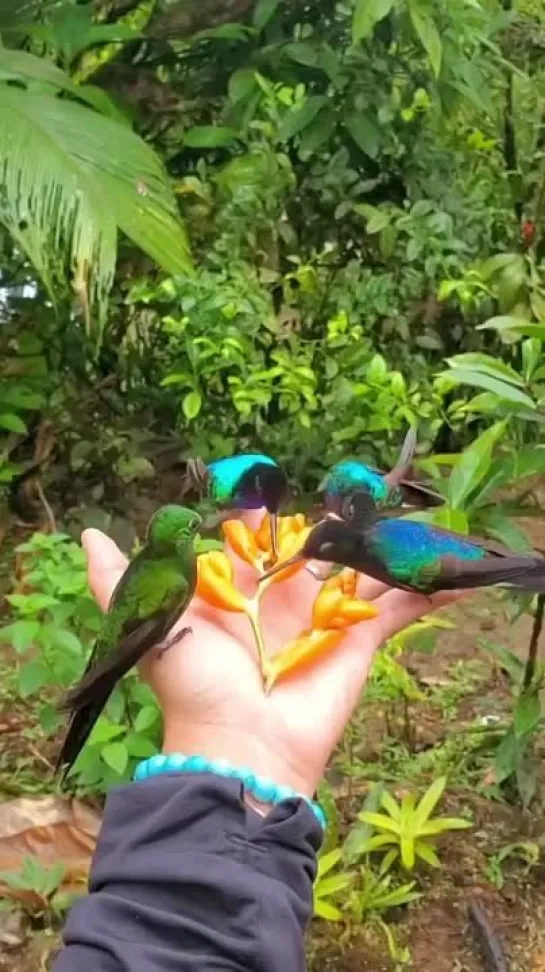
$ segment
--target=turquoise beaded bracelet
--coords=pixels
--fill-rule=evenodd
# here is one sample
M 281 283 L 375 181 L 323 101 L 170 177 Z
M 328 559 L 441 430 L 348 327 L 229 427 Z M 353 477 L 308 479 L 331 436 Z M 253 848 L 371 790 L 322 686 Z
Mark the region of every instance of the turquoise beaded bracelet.
M 288 799 L 301 799 L 305 801 L 314 814 L 322 829 L 325 830 L 327 822 L 325 814 L 321 806 L 316 802 L 287 786 L 277 784 L 269 778 L 256 775 L 247 767 L 236 767 L 222 759 L 211 761 L 199 755 L 195 755 L 187 757 L 182 754 L 177 753 L 168 755 L 158 754 L 139 763 L 136 768 L 133 777 L 134 781 L 141 781 L 154 776 L 169 773 L 209 773 L 223 777 L 239 780 L 258 802 L 277 804 Z

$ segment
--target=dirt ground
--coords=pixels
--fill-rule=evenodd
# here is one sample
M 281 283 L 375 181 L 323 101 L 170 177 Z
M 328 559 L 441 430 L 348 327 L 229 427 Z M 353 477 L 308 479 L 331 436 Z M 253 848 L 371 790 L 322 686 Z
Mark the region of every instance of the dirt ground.
M 452 834 L 440 842 L 441 871 L 422 872 L 417 879 L 423 898 L 413 906 L 388 913 L 388 920 L 400 944 L 409 946 L 413 968 L 419 972 L 491 972 L 498 967 L 486 963 L 468 919 L 468 905 L 475 901 L 483 906 L 506 951 L 509 972 L 545 972 L 545 822 L 543 812 L 545 785 L 536 812 L 522 811 L 520 807 L 485 798 L 469 785 L 451 792 L 441 812 L 456 816 L 462 808 L 471 810 L 475 824 L 471 830 Z M 446 612 L 457 627 L 440 633 L 433 654 L 409 653 L 403 661 L 415 678 L 427 687 L 448 688 L 453 671 L 468 673 L 467 687 L 448 713 L 424 702 L 412 705 L 411 716 L 416 735 L 416 746 L 426 752 L 474 718 L 508 712 L 512 695 L 505 674 L 482 647 L 483 640 L 507 646 L 521 657 L 525 655 L 532 621 L 526 615 L 512 627 L 505 617 L 503 602 L 497 592 L 486 592 L 469 598 Z M 395 967 L 387 953 L 383 933 L 374 925 L 356 926 L 314 922 L 309 935 L 308 950 L 310 972 L 391 972 Z M 0 972 L 47 972 L 58 936 L 48 931 L 24 931 L 24 945 L 10 945 L 4 930 L 7 912 L 0 909 Z M 531 840 L 542 846 L 541 862 L 528 872 L 520 861 L 508 860 L 504 867 L 505 884 L 499 891 L 487 877 L 486 868 L 491 855 L 508 843 Z M 357 718 L 365 723 L 363 741 L 355 751 L 359 760 L 380 762 L 384 737 L 384 714 L 374 706 L 367 711 L 364 698 Z M 357 776 L 349 786 L 336 766 L 332 774 L 343 818 L 352 820 L 362 801 Z M 545 525 L 531 521 L 532 537 L 537 546 L 545 547 Z M 8 732 L 1 737 L 5 745 L 25 746 L 20 737 Z M 0 722 L 8 713 L 0 709 Z M 44 773 L 37 760 L 35 770 Z

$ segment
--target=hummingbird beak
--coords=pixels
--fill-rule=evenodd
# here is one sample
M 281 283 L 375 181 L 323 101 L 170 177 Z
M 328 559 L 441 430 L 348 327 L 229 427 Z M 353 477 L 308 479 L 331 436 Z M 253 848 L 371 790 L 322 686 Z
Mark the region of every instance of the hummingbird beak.
M 278 520 L 277 513 L 269 513 L 270 522 L 271 542 L 272 554 L 276 561 L 278 554 Z
M 288 567 L 301 562 L 307 559 L 299 552 L 283 562 L 276 564 L 259 578 L 258 583 L 261 583 L 275 574 Z

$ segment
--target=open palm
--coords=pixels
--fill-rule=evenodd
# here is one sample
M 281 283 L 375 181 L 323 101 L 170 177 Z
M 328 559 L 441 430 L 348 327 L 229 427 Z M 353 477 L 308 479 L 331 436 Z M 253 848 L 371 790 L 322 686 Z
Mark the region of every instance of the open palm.
M 152 686 L 164 713 L 164 752 L 199 753 L 211 759 L 223 758 L 239 766 L 244 765 L 310 796 L 317 787 L 330 754 L 358 702 L 375 650 L 388 638 L 429 611 L 452 601 L 458 593 L 436 595 L 431 599 L 388 588 L 361 575 L 357 595 L 374 601 L 380 614 L 348 630 L 342 643 L 315 665 L 276 684 L 269 696 L 264 695 L 252 633 L 246 616 L 219 611 L 195 597 L 178 626 L 192 625 L 193 633 L 167 651 L 160 659 L 152 652 L 141 666 L 141 673 Z M 261 613 L 265 641 L 270 654 L 277 653 L 287 641 L 309 625 L 312 604 L 319 588 L 316 580 L 305 570 L 287 580 L 271 586 L 262 598 Z M 86 530 L 82 538 L 88 561 L 90 585 L 100 606 L 105 610 L 116 585 L 128 562 L 112 540 L 97 530 Z M 232 554 L 237 586 L 248 593 L 255 592 L 256 573 Z M 248 515 L 247 524 L 256 526 L 262 514 Z

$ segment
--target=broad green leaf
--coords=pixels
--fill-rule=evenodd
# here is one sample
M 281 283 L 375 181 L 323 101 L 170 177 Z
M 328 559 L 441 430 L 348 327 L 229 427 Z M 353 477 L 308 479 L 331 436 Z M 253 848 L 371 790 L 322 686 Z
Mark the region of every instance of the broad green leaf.
M 381 804 L 393 820 L 399 822 L 401 818 L 401 809 L 399 805 L 392 795 L 385 789 L 381 797 Z
M 96 745 L 108 742 L 125 734 L 125 728 L 118 724 L 112 722 L 102 715 L 95 725 L 89 738 L 89 744 Z
M 202 404 L 202 397 L 199 391 L 193 390 L 184 397 L 182 404 L 182 409 L 186 418 L 190 421 L 194 419 L 200 412 Z
M 203 149 L 224 147 L 232 144 L 239 137 L 239 133 L 235 130 L 226 126 L 214 125 L 206 125 L 194 127 L 186 130 L 183 135 L 184 145 L 191 148 L 203 148 Z
M 125 771 L 128 763 L 128 753 L 127 748 L 124 742 L 113 742 L 108 744 L 102 749 L 101 754 L 103 761 L 121 777 Z
M 17 415 L 13 413 L 0 413 L 0 428 L 24 435 L 27 433 L 27 427 L 23 420 Z
M 419 828 L 418 832 L 419 836 L 432 836 L 449 831 L 467 829 L 473 826 L 471 822 L 462 818 L 453 818 L 441 817 L 427 822 Z
M 453 356 L 447 359 L 448 365 L 453 368 L 467 368 L 488 374 L 501 380 L 505 380 L 520 387 L 524 387 L 524 380 L 522 376 L 507 364 L 502 361 L 487 354 L 472 352 Z
M 501 335 L 506 333 L 516 335 L 520 337 L 524 336 L 545 341 L 545 324 L 532 322 L 509 315 L 501 315 L 489 319 L 482 324 L 477 326 L 477 330 L 494 329 Z
M 357 44 L 371 34 L 375 25 L 381 20 L 388 15 L 393 6 L 394 0 L 356 0 L 352 24 L 352 38 L 353 44 Z
M 413 819 L 413 828 L 415 833 L 418 833 L 430 816 L 441 797 L 446 786 L 447 778 L 443 776 L 434 781 L 422 797 L 415 811 Z
M 366 218 L 366 232 L 370 235 L 378 233 L 387 227 L 390 223 L 392 216 L 391 212 L 365 203 L 358 203 L 353 206 L 353 210 Z
M 350 829 L 342 847 L 342 858 L 344 863 L 349 864 L 355 863 L 364 851 L 359 850 L 362 845 L 371 838 L 373 828 L 369 824 L 362 822 L 356 822 Z M 365 799 L 362 809 L 372 812 L 378 811 L 380 804 L 381 798 L 385 788 L 385 784 L 381 780 L 371 787 Z
M 124 741 L 127 750 L 130 755 L 138 759 L 144 759 L 150 757 L 156 753 L 157 747 L 151 740 L 135 732 L 128 734 Z
M 334 112 L 328 107 L 324 107 L 315 117 L 309 125 L 304 129 L 300 145 L 300 152 L 303 157 L 308 157 L 321 148 L 331 137 L 336 127 L 336 118 Z
M 496 782 L 500 784 L 507 779 L 512 776 L 515 771 L 517 754 L 519 750 L 519 743 L 513 726 L 506 733 L 500 743 L 496 751 L 494 762 L 494 767 Z
M 532 732 L 537 726 L 541 717 L 541 706 L 539 696 L 536 691 L 524 691 L 517 700 L 514 712 L 514 728 L 516 735 L 519 739 L 524 736 Z
M 461 455 L 453 469 L 449 482 L 449 497 L 450 505 L 456 508 L 463 505 L 465 500 L 473 490 L 475 490 L 486 475 L 491 465 L 493 448 L 503 435 L 507 425 L 507 420 L 502 420 L 492 426 L 480 435 Z
M 344 918 L 339 908 L 331 904 L 320 899 L 315 898 L 313 907 L 314 917 L 322 918 L 327 921 L 333 921 L 335 922 L 340 921 Z
M 463 510 L 451 508 L 448 504 L 430 512 L 429 521 L 435 525 L 461 534 L 468 534 L 469 530 L 469 525 L 467 516 Z
M 244 99 L 256 89 L 256 73 L 255 69 L 249 68 L 240 68 L 230 77 L 228 85 L 229 100 L 235 104 Z
M 134 730 L 139 733 L 145 732 L 159 721 L 160 715 L 159 709 L 155 706 L 149 705 L 145 705 L 138 713 L 134 721 Z
M 54 644 L 57 649 L 76 654 L 84 655 L 84 648 L 79 638 L 71 631 L 61 628 L 56 628 L 54 632 Z
M 32 262 L 52 297 L 58 285 L 58 275 L 64 257 L 89 304 L 96 303 L 103 317 L 115 269 L 118 227 L 165 270 L 173 273 L 186 272 L 191 269 L 187 240 L 179 219 L 177 204 L 160 161 L 148 145 L 127 127 L 111 118 L 106 118 L 76 102 L 0 83 L 0 176 L 3 186 L 0 220 Z
M 41 625 L 39 621 L 29 619 L 16 621 L 9 625 L 0 628 L 0 641 L 9 641 L 17 654 L 22 654 L 28 649 L 40 631 Z
M 339 862 L 341 860 L 342 852 L 340 848 L 335 849 L 318 857 L 317 879 L 320 879 L 336 866 Z
M 384 846 L 390 845 L 393 843 L 397 844 L 398 840 L 398 836 L 394 834 L 380 834 L 361 841 L 358 846 L 358 857 L 361 857 Z
M 479 517 L 479 531 L 484 531 L 486 535 L 498 541 L 515 552 L 526 553 L 531 550 L 531 545 L 524 531 L 513 519 L 501 514 L 500 507 L 494 507 L 490 512 L 486 511 L 484 515 Z
M 457 367 L 441 373 L 439 377 L 447 377 L 457 384 L 466 384 L 482 388 L 495 393 L 501 399 L 525 406 L 529 409 L 535 410 L 537 406 L 529 396 L 514 385 L 508 382 L 490 375 L 481 370 L 475 370 Z
M 282 0 L 257 0 L 252 19 L 254 27 L 259 31 L 263 30 L 273 16 L 280 4 Z
M 51 678 L 51 674 L 49 670 L 42 662 L 37 661 L 33 661 L 21 666 L 19 671 L 18 682 L 19 692 L 22 698 L 26 698 L 33 694 L 50 682 Z
M 350 874 L 341 874 L 332 876 L 321 881 L 318 889 L 317 890 L 317 897 L 320 899 L 337 893 L 342 890 L 346 889 L 353 881 L 353 876 Z
M 358 814 L 358 819 L 363 822 L 371 824 L 375 828 L 389 831 L 398 834 L 399 832 L 399 824 L 386 815 L 367 811 L 363 811 Z
M 361 150 L 371 159 L 375 159 L 379 152 L 381 137 L 380 131 L 371 119 L 367 116 L 358 112 L 347 112 L 344 116 L 344 123 L 350 135 Z
M 409 0 L 408 4 L 410 17 L 415 31 L 428 56 L 431 67 L 436 77 L 440 75 L 442 55 L 442 44 L 439 32 L 431 14 L 430 8 L 425 5 L 421 0 Z
M 402 836 L 400 843 L 401 859 L 403 866 L 406 870 L 411 870 L 414 868 L 415 860 L 415 856 L 414 841 L 412 837 Z
M 428 844 L 422 841 L 417 841 L 415 844 L 415 854 L 431 866 L 435 868 L 440 868 L 440 861 L 434 849 Z
M 284 117 L 280 125 L 278 132 L 278 141 L 282 143 L 288 141 L 297 134 L 302 131 L 311 123 L 318 113 L 327 103 L 327 98 L 322 95 L 312 95 L 302 105 L 292 108 Z

